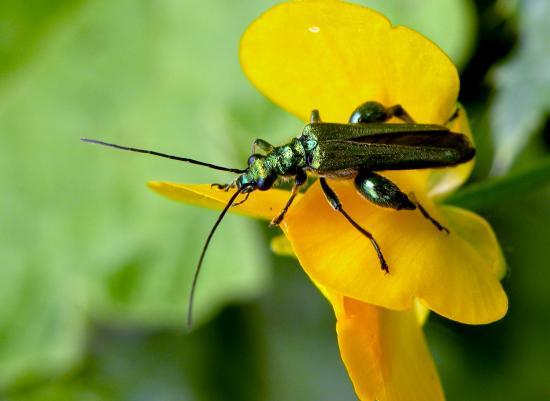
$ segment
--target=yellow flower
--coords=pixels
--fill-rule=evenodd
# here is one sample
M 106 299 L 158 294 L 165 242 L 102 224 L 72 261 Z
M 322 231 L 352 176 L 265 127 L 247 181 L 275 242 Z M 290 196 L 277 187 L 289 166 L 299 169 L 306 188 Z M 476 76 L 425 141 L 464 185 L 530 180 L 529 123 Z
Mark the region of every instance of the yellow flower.
M 417 211 L 397 211 L 374 206 L 358 195 L 350 181 L 330 181 L 349 214 L 375 236 L 390 266 L 390 275 L 381 271 L 377 257 L 369 241 L 328 205 L 317 182 L 293 203 L 281 226 L 291 247 L 279 238 L 273 244 L 296 255 L 305 271 L 332 304 L 337 320 L 337 333 L 342 357 L 360 399 L 395 400 L 440 400 L 444 398 L 421 328 L 425 307 L 458 322 L 474 324 L 489 323 L 502 317 L 507 311 L 507 299 L 499 281 L 505 270 L 499 246 L 489 225 L 479 216 L 455 207 L 439 205 L 435 201 L 463 183 L 472 169 L 471 162 L 453 169 L 383 172 L 406 193 L 413 193 L 434 218 L 450 229 L 450 236 L 440 232 Z M 403 27 L 392 28 L 388 20 L 372 10 L 336 0 L 302 0 L 283 3 L 264 14 L 248 28 L 241 42 L 241 61 L 245 73 L 257 88 L 278 105 L 306 122 L 312 109 L 319 109 L 323 121 L 345 123 L 353 110 L 365 101 L 374 100 L 388 106 L 401 104 L 418 123 L 446 124 L 455 111 L 459 87 L 458 74 L 448 57 L 434 44 L 416 32 Z M 158 192 L 173 199 L 206 207 L 222 208 L 232 194 L 201 185 L 154 182 L 149 185 Z M 279 214 L 289 195 L 287 191 L 273 189 L 266 192 L 254 191 L 248 201 L 230 210 L 268 220 Z M 455 132 L 470 133 L 465 113 L 462 109 L 450 128 Z

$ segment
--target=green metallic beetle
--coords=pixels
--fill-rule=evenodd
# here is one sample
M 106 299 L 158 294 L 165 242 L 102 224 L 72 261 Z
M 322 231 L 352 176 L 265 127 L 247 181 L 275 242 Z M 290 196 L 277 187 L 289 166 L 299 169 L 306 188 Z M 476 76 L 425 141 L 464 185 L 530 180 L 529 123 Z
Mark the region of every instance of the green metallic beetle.
M 325 179 L 354 179 L 355 186 L 360 195 L 376 205 L 399 210 L 412 210 L 417 209 L 440 230 L 449 234 L 448 230 L 430 216 L 426 210 L 412 197 L 404 193 L 390 180 L 376 173 L 376 171 L 395 170 L 408 170 L 454 166 L 471 160 L 475 155 L 475 149 L 465 135 L 452 132 L 445 125 L 417 124 L 399 104 L 388 108 L 377 102 L 370 101 L 361 105 L 354 110 L 347 124 L 321 122 L 318 110 L 311 111 L 311 122 L 304 127 L 300 136 L 281 146 L 274 146 L 261 139 L 254 140 L 252 155 L 248 158 L 248 167 L 244 170 L 223 167 L 190 159 L 147 150 L 126 147 L 89 139 L 83 141 L 114 147 L 119 149 L 151 154 L 239 174 L 232 183 L 226 185 L 212 184 L 223 190 L 236 189 L 211 230 L 203 248 L 195 273 L 190 295 L 188 322 L 190 326 L 194 291 L 206 250 L 215 231 L 230 207 L 243 203 L 254 190 L 266 191 L 270 189 L 280 177 L 294 178 L 291 194 L 284 208 L 272 221 L 272 225 L 280 224 L 302 185 L 306 183 L 308 174 L 319 177 L 321 187 L 331 207 L 343 215 L 349 223 L 370 240 L 378 256 L 381 269 L 389 273 L 389 267 L 378 244 L 372 234 L 362 227 L 346 212 L 336 194 Z M 387 121 L 394 117 L 402 120 L 404 124 L 388 124 Z M 246 197 L 243 201 L 236 203 L 237 196 L 244 193 Z M 449 120 L 457 118 L 458 110 Z M 263 154 L 257 153 L 258 148 Z

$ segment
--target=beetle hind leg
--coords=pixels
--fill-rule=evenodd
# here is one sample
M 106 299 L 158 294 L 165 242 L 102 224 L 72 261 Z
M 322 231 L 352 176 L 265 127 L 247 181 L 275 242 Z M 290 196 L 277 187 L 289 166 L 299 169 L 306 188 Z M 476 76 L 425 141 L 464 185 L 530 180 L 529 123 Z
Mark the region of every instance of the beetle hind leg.
M 368 200 L 376 205 L 397 210 L 413 210 L 418 208 L 422 215 L 434 225 L 439 230 L 449 235 L 450 231 L 429 214 L 427 210 L 416 200 L 412 192 L 408 196 L 403 192 L 390 180 L 374 172 L 366 170 L 360 170 L 354 181 L 357 191 Z
M 374 172 L 367 170 L 360 170 L 354 181 L 355 186 L 358 192 L 369 201 L 379 206 L 399 210 L 414 210 L 417 206 L 410 200 L 408 196 L 404 193 L 389 179 Z
M 447 235 L 451 234 L 450 233 L 450 230 L 444 226 L 438 221 L 430 215 L 428 211 L 417 201 L 413 193 L 410 193 L 409 196 L 412 200 L 412 201 L 417 207 L 423 216 L 425 218 L 433 224 L 438 230 L 443 232 Z

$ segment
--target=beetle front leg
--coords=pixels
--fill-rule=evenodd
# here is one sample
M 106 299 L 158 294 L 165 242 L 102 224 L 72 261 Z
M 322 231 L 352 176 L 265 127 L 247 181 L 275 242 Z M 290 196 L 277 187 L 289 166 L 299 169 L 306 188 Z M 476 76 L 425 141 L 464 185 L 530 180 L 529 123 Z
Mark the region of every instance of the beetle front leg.
M 231 183 L 227 184 L 222 184 L 214 183 L 210 185 L 212 187 L 210 188 L 215 188 L 219 190 L 223 190 L 223 191 L 227 192 L 231 189 L 235 188 L 236 186 L 236 177 Z
M 252 192 L 246 192 L 244 199 L 238 202 L 233 203 L 232 207 L 238 206 L 244 203 L 248 200 L 249 197 Z
M 296 175 L 292 189 L 291 195 L 283 209 L 278 216 L 272 219 L 270 226 L 276 226 L 280 224 L 284 218 L 284 217 L 290 206 L 294 200 L 298 192 L 300 186 L 301 186 L 306 182 L 307 178 L 307 174 L 302 170 Z
M 381 269 L 387 273 L 389 273 L 389 268 L 387 263 L 377 242 L 372 234 L 363 228 L 349 216 L 349 215 L 343 208 L 341 203 L 336 194 L 329 186 L 324 177 L 320 177 L 320 182 L 322 189 L 327 200 L 333 209 L 341 213 L 348 221 L 351 225 L 370 240 L 377 254 L 380 264 Z

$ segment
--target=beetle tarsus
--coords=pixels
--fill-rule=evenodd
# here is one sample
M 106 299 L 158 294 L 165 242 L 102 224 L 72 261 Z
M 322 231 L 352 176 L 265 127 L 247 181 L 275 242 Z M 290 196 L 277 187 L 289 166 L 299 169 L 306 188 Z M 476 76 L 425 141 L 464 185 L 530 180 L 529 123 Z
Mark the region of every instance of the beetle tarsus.
M 409 193 L 409 197 L 416 206 L 423 216 L 425 218 L 431 222 L 438 230 L 443 232 L 447 235 L 451 234 L 450 233 L 450 230 L 444 226 L 438 221 L 430 215 L 426 209 L 417 201 L 413 193 Z
M 233 183 L 227 184 L 219 184 L 217 183 L 211 184 L 211 188 L 215 188 L 219 190 L 224 190 L 222 191 L 227 192 L 231 189 L 236 187 L 235 181 L 231 182 Z

